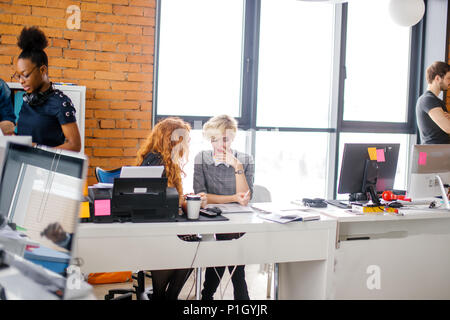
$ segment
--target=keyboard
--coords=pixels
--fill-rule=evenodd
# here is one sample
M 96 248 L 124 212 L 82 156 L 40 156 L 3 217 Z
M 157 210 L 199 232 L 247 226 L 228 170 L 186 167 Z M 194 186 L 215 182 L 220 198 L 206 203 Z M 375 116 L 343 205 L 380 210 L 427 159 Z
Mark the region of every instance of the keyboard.
M 351 205 L 348 204 L 339 200 L 325 200 L 326 203 L 343 209 L 347 209 L 351 208 Z

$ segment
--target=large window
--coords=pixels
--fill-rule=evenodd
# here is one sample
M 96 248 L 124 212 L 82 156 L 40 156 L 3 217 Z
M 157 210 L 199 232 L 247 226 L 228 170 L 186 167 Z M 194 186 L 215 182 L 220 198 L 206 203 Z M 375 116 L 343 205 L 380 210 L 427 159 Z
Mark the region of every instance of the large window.
M 199 151 L 210 148 L 210 143 L 202 139 L 201 127 L 209 117 L 225 113 L 238 118 L 240 129 L 233 148 L 251 154 L 255 159 L 255 183 L 269 188 L 273 201 L 287 201 L 304 197 L 335 198 L 343 144 L 347 142 L 397 142 L 401 144 L 395 189 L 406 189 L 409 147 L 414 138 L 413 102 L 410 97 L 412 77 L 417 75 L 420 45 L 410 40 L 420 34 L 420 29 L 399 27 L 391 22 L 387 8 L 388 0 L 337 4 L 292 0 L 157 0 L 157 37 L 154 103 L 154 122 L 166 116 L 179 116 L 192 124 L 190 160 L 185 169 L 187 176 L 184 182 L 185 192 L 192 192 L 193 159 Z
M 314 4 L 292 0 L 288 1 L 266 0 L 261 3 L 261 13 L 257 102 L 257 125 L 264 127 L 309 127 L 324 128 L 329 126 L 330 89 L 331 89 L 333 45 L 333 20 L 334 6 L 325 4 Z
M 243 17 L 243 0 L 197 0 L 193 1 L 179 0 L 160 1 L 160 29 L 158 63 L 157 109 L 158 115 L 211 116 L 221 112 L 236 117 L 240 117 L 240 90 Z
M 396 25 L 388 15 L 388 0 L 378 0 L 376 1 L 353 1 L 348 6 L 346 61 L 346 70 L 344 116 L 344 120 L 389 122 L 407 122 L 407 108 L 410 44 L 410 29 Z

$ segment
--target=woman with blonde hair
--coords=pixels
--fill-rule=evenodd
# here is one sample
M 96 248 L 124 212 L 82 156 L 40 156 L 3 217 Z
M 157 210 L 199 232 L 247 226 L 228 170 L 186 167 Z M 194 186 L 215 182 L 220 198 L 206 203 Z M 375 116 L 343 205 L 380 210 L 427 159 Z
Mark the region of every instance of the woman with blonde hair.
M 189 139 L 190 125 L 179 118 L 171 117 L 163 120 L 156 124 L 150 134 L 142 145 L 137 154 L 136 165 L 143 166 L 164 166 L 163 176 L 165 175 L 168 180 L 168 187 L 174 187 L 178 191 L 179 197 L 180 213 L 182 213 L 182 208 L 186 213 L 186 202 L 183 193 L 182 182 L 182 178 L 185 174 L 183 168 L 188 159 L 189 147 Z M 158 300 L 176 300 L 192 270 L 193 269 L 176 269 L 172 270 L 158 270 L 152 271 L 153 299 Z M 203 193 L 199 194 L 202 199 L 202 206 L 206 207 L 206 195 Z
M 194 166 L 194 192 L 198 193 L 201 192 L 207 193 L 208 203 L 229 203 L 236 202 L 242 205 L 247 205 L 251 197 L 253 191 L 254 167 L 253 158 L 249 155 L 231 149 L 231 145 L 237 132 L 238 126 L 237 121 L 233 118 L 227 115 L 221 115 L 212 118 L 203 125 L 203 134 L 205 138 L 211 142 L 212 150 L 206 150 L 201 152 L 196 156 Z M 212 267 L 206 269 L 205 278 L 202 294 L 202 300 L 212 300 L 215 292 L 225 271 L 225 267 Z M 249 298 L 245 277 L 244 265 L 228 267 L 230 273 L 234 289 L 234 298 L 237 300 L 248 300 Z M 235 238 L 241 236 L 238 234 L 216 234 L 216 240 L 226 240 Z

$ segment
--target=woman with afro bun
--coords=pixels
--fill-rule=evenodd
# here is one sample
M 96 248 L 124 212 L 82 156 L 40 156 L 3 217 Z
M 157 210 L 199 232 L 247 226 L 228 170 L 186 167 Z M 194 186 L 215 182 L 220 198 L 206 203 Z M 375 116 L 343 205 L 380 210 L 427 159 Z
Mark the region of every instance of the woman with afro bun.
M 17 127 L 17 135 L 23 135 L 32 136 L 33 144 L 44 145 L 52 147 L 74 151 L 80 151 L 81 147 L 81 139 L 76 121 L 75 110 L 72 100 L 59 90 L 55 89 L 49 79 L 48 72 L 48 58 L 44 50 L 47 46 L 48 42 L 44 33 L 36 27 L 25 27 L 22 31 L 18 41 L 18 45 L 22 51 L 19 56 L 16 67 L 16 71 L 13 78 L 20 82 L 26 92 L 23 99 L 24 101 L 19 116 Z

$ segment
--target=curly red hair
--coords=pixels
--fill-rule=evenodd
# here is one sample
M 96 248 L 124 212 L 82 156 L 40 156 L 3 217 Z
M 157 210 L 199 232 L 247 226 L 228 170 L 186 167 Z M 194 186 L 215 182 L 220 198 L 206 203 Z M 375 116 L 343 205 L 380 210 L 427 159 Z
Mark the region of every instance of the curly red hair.
M 191 127 L 188 123 L 177 117 L 169 117 L 156 124 L 150 134 L 140 148 L 137 154 L 136 165 L 141 165 L 145 156 L 150 152 L 156 153 L 160 154 L 164 163 L 166 175 L 168 179 L 168 187 L 176 187 L 181 200 L 183 196 L 182 181 L 182 175 L 185 176 L 183 169 L 188 157 L 189 151 L 189 143 L 188 138 Z

